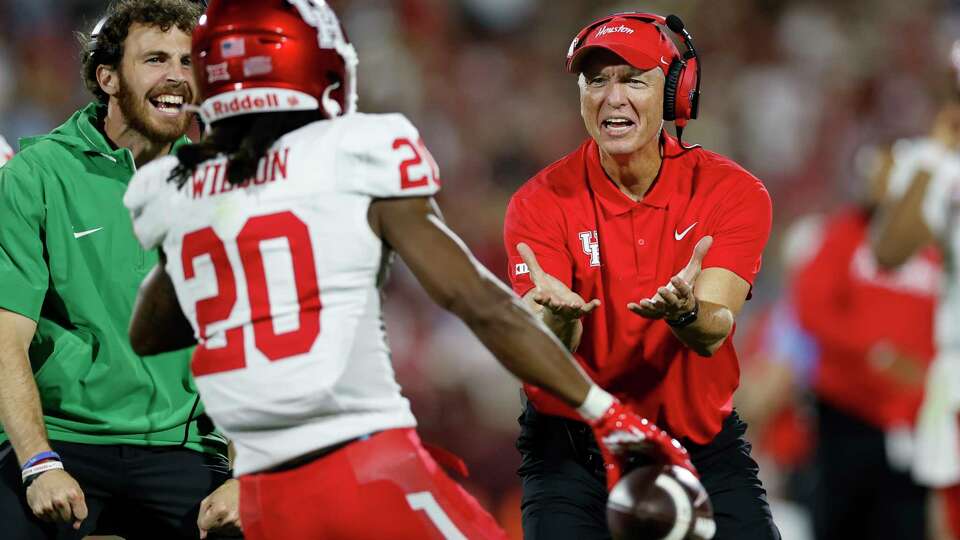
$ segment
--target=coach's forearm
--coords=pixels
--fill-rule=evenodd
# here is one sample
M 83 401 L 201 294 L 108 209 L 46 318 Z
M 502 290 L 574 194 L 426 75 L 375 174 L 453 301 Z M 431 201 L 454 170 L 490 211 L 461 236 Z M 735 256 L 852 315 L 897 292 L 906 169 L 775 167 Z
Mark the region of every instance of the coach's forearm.
M 674 334 L 682 343 L 702 356 L 710 357 L 718 350 L 732 330 L 734 323 L 734 316 L 730 309 L 722 305 L 700 300 L 698 304 L 698 311 L 697 320 L 688 326 L 681 329 L 670 327 Z
M 0 421 L 21 465 L 37 453 L 51 450 L 48 440 L 40 403 L 39 394 L 28 357 L 28 349 L 36 324 L 20 315 L 0 310 L 0 392 Z

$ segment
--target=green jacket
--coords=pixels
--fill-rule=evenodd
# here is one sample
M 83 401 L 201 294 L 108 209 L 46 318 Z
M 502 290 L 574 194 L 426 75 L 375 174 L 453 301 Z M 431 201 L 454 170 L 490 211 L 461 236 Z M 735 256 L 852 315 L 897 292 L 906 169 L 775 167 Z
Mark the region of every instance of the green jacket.
M 136 167 L 129 149 L 113 149 L 96 125 L 101 108 L 91 103 L 49 134 L 21 140 L 21 152 L 0 169 L 0 307 L 37 321 L 37 332 L 28 351 L 41 399 L 46 426 L 51 440 L 96 444 L 180 445 L 186 436 L 186 447 L 197 451 L 222 452 L 226 446 L 218 434 L 200 435 L 196 419 L 203 411 L 189 368 L 191 348 L 152 357 L 140 357 L 133 352 L 127 333 L 138 286 L 157 261 L 156 253 L 142 250 L 132 231 L 131 220 L 121 200 Z M 175 146 L 189 142 L 183 137 Z M 0 430 L 0 443 L 7 438 Z

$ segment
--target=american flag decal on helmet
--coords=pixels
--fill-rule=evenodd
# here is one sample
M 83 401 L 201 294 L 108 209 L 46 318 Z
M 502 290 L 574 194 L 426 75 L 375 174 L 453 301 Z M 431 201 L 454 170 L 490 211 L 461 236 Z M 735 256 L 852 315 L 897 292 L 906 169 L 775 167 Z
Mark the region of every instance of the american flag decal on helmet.
M 243 37 L 234 37 L 225 39 L 220 43 L 221 55 L 224 59 L 229 58 L 240 57 L 245 55 L 245 45 Z

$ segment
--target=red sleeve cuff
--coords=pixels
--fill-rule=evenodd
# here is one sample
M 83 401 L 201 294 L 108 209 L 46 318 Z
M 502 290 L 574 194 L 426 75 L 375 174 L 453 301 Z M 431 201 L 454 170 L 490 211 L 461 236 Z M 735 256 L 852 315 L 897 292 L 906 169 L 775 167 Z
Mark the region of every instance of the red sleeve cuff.
M 519 255 L 511 253 L 509 257 L 508 269 L 510 282 L 513 289 L 521 297 L 528 293 L 534 286 L 530 278 L 529 270 Z M 544 272 L 552 276 L 563 283 L 568 287 L 572 287 L 572 270 L 568 260 L 559 260 L 555 257 L 544 256 L 538 253 L 537 260 Z
M 759 260 L 756 265 L 748 268 L 748 267 L 742 264 L 728 264 L 721 261 L 710 261 L 709 258 L 703 262 L 702 269 L 713 268 L 721 268 L 729 271 L 740 277 L 752 287 L 760 266 Z

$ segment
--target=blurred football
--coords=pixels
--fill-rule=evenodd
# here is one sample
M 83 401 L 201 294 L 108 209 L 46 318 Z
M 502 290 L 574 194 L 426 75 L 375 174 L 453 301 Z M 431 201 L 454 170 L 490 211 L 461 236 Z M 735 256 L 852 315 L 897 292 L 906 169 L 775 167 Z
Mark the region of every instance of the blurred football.
M 614 540 L 708 540 L 714 537 L 716 529 L 712 508 L 707 493 L 693 473 L 681 467 L 666 465 L 649 465 L 636 468 L 618 481 L 608 498 L 607 507 L 607 521 Z

